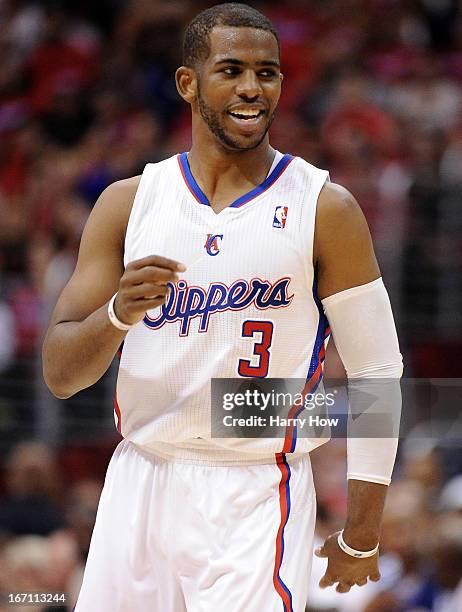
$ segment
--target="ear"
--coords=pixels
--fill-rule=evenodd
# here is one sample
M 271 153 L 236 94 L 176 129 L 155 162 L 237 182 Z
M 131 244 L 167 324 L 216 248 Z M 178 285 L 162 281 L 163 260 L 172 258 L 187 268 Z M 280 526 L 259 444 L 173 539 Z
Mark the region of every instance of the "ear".
M 281 72 L 280 75 L 280 80 L 282 84 L 283 78 L 284 80 L 284 76 Z
M 196 99 L 197 93 L 197 77 L 194 70 L 185 66 L 181 66 L 176 70 L 175 77 L 177 90 L 180 95 L 186 102 L 191 103 Z

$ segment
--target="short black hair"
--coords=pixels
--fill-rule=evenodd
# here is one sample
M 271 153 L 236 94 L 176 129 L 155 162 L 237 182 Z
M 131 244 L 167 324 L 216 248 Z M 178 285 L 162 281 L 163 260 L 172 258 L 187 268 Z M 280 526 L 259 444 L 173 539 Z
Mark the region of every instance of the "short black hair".
M 267 17 L 255 9 L 245 4 L 232 2 L 213 6 L 199 13 L 189 24 L 185 32 L 183 44 L 183 65 L 195 69 L 198 63 L 206 60 L 210 52 L 210 33 L 214 27 L 220 26 L 239 27 L 246 27 L 264 30 L 271 32 L 277 40 L 279 55 L 280 53 L 280 40 L 276 29 Z

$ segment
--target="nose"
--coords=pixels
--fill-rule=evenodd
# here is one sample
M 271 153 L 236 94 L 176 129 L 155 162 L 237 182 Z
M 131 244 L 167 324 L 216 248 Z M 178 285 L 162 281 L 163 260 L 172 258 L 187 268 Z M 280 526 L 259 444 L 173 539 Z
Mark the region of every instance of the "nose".
M 253 101 L 258 98 L 261 93 L 262 93 L 262 89 L 258 78 L 255 72 L 250 69 L 246 69 L 248 70 L 243 71 L 236 87 L 236 94 L 242 98 L 249 101 Z

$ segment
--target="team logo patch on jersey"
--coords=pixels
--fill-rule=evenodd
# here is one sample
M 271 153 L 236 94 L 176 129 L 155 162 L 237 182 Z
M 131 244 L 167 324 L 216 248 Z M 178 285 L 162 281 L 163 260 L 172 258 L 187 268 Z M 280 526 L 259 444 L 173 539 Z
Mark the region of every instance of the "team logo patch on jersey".
M 223 235 L 219 235 L 207 234 L 207 238 L 204 247 L 210 256 L 216 256 L 221 251 L 218 245 L 218 241 L 223 239 Z
M 285 227 L 287 216 L 288 211 L 288 207 L 286 206 L 276 206 L 273 221 L 273 227 L 282 229 Z

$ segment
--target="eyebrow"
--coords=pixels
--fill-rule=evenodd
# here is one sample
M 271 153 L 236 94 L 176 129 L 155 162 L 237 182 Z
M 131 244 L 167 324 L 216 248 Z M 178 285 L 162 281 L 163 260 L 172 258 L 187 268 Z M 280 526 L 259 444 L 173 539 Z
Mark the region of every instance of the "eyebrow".
M 226 64 L 230 64 L 238 66 L 242 66 L 247 63 L 243 61 L 235 58 L 223 58 L 215 62 L 215 65 Z M 279 68 L 281 64 L 276 60 L 262 60 L 254 63 L 258 66 L 271 66 Z

